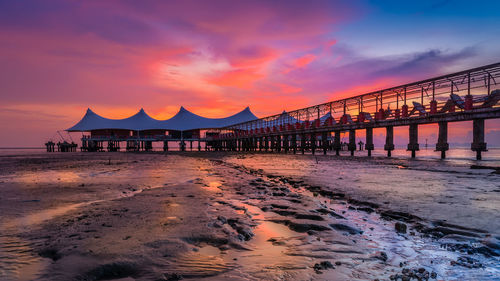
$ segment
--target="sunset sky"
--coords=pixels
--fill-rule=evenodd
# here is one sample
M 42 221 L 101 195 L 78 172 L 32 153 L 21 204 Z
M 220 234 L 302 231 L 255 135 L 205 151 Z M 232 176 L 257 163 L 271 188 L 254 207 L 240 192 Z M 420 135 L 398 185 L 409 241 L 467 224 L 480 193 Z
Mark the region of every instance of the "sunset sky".
M 142 107 L 154 118 L 165 119 L 175 114 L 181 105 L 195 113 L 209 117 L 222 117 L 238 112 L 248 105 L 257 116 L 264 116 L 403 83 L 500 61 L 500 1 L 221 1 L 27 1 L 0 1 L 0 147 L 40 146 L 57 131 L 70 127 L 82 117 L 88 107 L 104 117 L 123 118 L 132 115 Z M 490 133 L 486 141 L 500 140 L 500 120 L 486 122 Z M 456 126 L 452 137 L 461 142 L 470 135 L 470 125 Z

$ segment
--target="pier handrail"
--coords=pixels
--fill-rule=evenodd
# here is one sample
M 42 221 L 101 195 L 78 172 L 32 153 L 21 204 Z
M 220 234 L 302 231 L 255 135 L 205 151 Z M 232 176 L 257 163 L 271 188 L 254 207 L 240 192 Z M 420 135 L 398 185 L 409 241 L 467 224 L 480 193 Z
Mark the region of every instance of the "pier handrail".
M 268 116 L 255 120 L 232 125 L 218 131 L 223 132 L 248 131 L 263 128 L 271 128 L 282 125 L 291 124 L 295 121 L 301 122 L 312 121 L 322 118 L 328 114 L 337 120 L 346 113 L 357 117 L 361 112 L 376 113 L 381 109 L 386 110 L 389 106 L 392 111 L 402 110 L 404 105 L 408 106 L 408 112 L 413 109 L 412 102 L 417 102 L 429 109 L 429 101 L 436 101 L 436 111 L 441 110 L 448 100 L 450 94 L 461 94 L 463 98 L 468 95 L 474 96 L 476 102 L 479 97 L 486 97 L 491 93 L 492 87 L 497 85 L 500 78 L 500 62 L 453 73 L 371 92 L 307 107 L 283 113 Z

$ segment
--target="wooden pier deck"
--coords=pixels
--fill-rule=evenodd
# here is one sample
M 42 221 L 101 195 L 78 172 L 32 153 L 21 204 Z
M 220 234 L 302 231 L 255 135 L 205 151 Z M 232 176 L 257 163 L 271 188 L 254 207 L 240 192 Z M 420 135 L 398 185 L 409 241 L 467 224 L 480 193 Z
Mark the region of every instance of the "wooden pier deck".
M 356 149 L 356 130 L 366 130 L 366 138 L 365 147 L 370 157 L 373 146 L 373 128 L 386 128 L 386 141 L 384 147 L 389 157 L 394 149 L 394 127 L 409 126 L 409 139 L 408 148 L 413 158 L 419 149 L 418 138 L 418 126 L 428 124 L 438 124 L 438 140 L 435 151 L 440 151 L 442 159 L 446 157 L 446 152 L 449 148 L 448 139 L 448 123 L 452 122 L 473 121 L 471 149 L 476 152 L 476 158 L 481 159 L 482 152 L 486 151 L 484 119 L 500 119 L 500 91 L 497 87 L 500 76 L 500 63 L 489 65 L 394 87 L 279 114 L 223 128 L 218 135 L 211 136 L 207 140 L 216 150 L 261 151 L 293 152 L 311 150 L 313 154 L 318 149 L 322 149 L 325 154 L 332 149 L 338 155 L 341 148 L 340 137 L 341 132 L 349 132 L 348 148 L 353 156 Z

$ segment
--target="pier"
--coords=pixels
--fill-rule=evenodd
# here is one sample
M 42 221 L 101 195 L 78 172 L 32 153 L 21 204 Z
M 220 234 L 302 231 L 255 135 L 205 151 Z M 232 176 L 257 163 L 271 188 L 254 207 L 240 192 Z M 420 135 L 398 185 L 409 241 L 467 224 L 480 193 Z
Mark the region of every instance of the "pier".
M 130 152 L 137 151 L 135 152 L 144 151 L 153 151 L 153 143 L 158 142 L 162 143 L 162 149 L 165 153 L 171 148 L 173 143 L 177 144 L 180 151 L 199 151 L 212 149 L 206 143 L 206 138 L 189 138 L 183 139 L 170 137 L 167 135 L 161 135 L 142 137 L 138 136 L 134 137 L 103 136 L 99 135 L 97 136 L 82 136 L 82 142 L 81 151 L 90 152 L 97 152 L 106 151 L 113 152 L 120 151 L 121 147 L 121 144 L 125 144 L 125 150 Z
M 80 150 L 88 152 L 105 151 L 152 151 L 155 143 L 161 143 L 159 147 L 166 152 L 176 143 L 180 151 L 255 151 L 279 153 L 334 153 L 339 156 L 341 150 L 348 150 L 353 157 L 358 146 L 362 147 L 370 158 L 374 149 L 373 130 L 377 128 L 385 128 L 385 143 L 383 148 L 390 158 L 394 149 L 394 127 L 408 127 L 408 142 L 407 147 L 410 157 L 415 158 L 420 148 L 418 140 L 420 125 L 436 124 L 438 137 L 435 149 L 444 160 L 449 149 L 448 136 L 448 123 L 454 122 L 472 121 L 471 149 L 479 161 L 487 150 L 485 139 L 485 119 L 500 119 L 500 90 L 498 84 L 500 77 L 500 63 L 497 63 L 411 83 L 325 103 L 261 118 L 257 118 L 248 107 L 242 111 L 229 117 L 216 119 L 202 117 L 191 112 L 182 107 L 176 115 L 166 120 L 157 120 L 151 117 L 142 109 L 136 115 L 123 119 L 109 119 L 98 115 L 89 109 L 83 118 L 76 125 L 65 131 L 82 133 Z M 58 151 L 76 151 L 76 146 L 58 145 Z M 356 144 L 356 132 L 364 131 L 365 139 Z M 47 142 L 47 152 L 55 151 L 53 142 Z M 348 142 L 341 142 L 341 134 L 348 135 Z
M 488 150 L 485 141 L 485 119 L 500 119 L 500 91 L 497 85 L 500 78 L 500 63 L 489 65 L 394 87 L 304 108 L 230 126 L 221 129 L 218 134 L 208 137 L 207 140 L 215 150 L 244 151 L 268 151 L 286 153 L 290 151 L 293 153 L 309 151 L 314 155 L 319 147 L 324 154 L 333 150 L 337 156 L 342 148 L 340 141 L 341 133 L 348 133 L 349 138 L 348 147 L 351 156 L 356 152 L 356 131 L 365 130 L 365 149 L 370 157 L 374 149 L 373 140 L 373 128 L 385 128 L 386 136 L 384 148 L 389 158 L 394 148 L 394 127 L 408 126 L 408 144 L 407 149 L 413 159 L 419 150 L 418 136 L 419 126 L 427 124 L 438 124 L 438 141 L 434 147 L 444 160 L 448 147 L 448 123 L 453 122 L 472 121 L 472 131 L 471 150 L 476 152 L 476 159 L 482 159 L 482 153 Z

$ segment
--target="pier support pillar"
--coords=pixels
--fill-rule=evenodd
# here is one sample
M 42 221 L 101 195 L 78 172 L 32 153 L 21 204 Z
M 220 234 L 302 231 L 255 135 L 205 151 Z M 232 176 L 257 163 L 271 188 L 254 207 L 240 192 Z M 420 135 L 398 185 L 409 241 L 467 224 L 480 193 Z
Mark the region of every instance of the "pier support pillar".
M 310 136 L 310 142 L 311 150 L 313 155 L 315 154 L 316 146 L 316 135 L 315 133 L 311 133 Z
M 284 135 L 283 138 L 283 142 L 284 152 L 287 153 L 288 153 L 289 149 L 289 135 Z
M 168 141 L 164 141 L 163 150 L 164 151 L 168 151 L 169 147 L 168 145 Z
M 341 146 L 340 137 L 341 131 L 337 131 L 339 130 L 335 131 L 334 132 L 334 136 L 333 149 L 335 150 L 336 156 L 339 156 L 339 151 L 341 150 Z
M 354 152 L 356 149 L 356 142 L 355 131 L 356 130 L 353 129 L 349 130 L 349 141 L 348 148 L 350 152 L 351 156 L 354 156 Z
M 297 146 L 297 136 L 294 132 L 292 135 L 292 141 L 291 139 L 292 144 L 291 144 L 292 146 L 293 154 L 296 154 Z
M 373 136 L 373 128 L 371 127 L 367 127 L 366 130 L 366 141 L 365 148 L 368 152 L 368 156 L 371 157 L 371 153 L 373 149 L 374 151 Z
M 387 151 L 387 157 L 391 157 L 391 153 L 393 149 L 394 151 L 394 143 L 393 141 L 394 137 L 393 130 L 393 126 L 390 126 L 386 127 L 386 142 L 383 149 Z
M 264 139 L 264 147 L 266 152 L 268 151 L 269 147 L 269 139 L 267 135 Z
M 306 136 L 305 134 L 301 134 L 301 141 L 300 139 L 301 147 L 301 153 L 304 154 L 305 152 L 306 140 Z
M 411 151 L 411 158 L 415 158 L 416 156 L 416 151 L 420 150 L 419 149 L 418 138 L 418 124 L 411 124 L 409 127 L 409 143 L 406 150 Z
M 328 146 L 328 134 L 327 132 L 323 132 L 322 135 L 322 140 L 321 142 L 323 150 L 323 154 L 325 155 L 327 154 Z
M 474 119 L 473 122 L 473 141 L 471 145 L 471 150 L 476 152 L 476 159 L 481 161 L 482 157 L 482 151 L 487 151 L 487 145 L 484 141 L 485 130 L 484 127 L 484 119 Z
M 447 141 L 448 126 L 448 122 L 438 122 L 439 131 L 438 136 L 438 141 L 436 145 L 436 151 L 440 151 L 441 153 L 441 159 L 445 159 L 446 157 L 446 152 L 449 148 L 449 145 Z
M 276 138 L 276 150 L 279 154 L 281 152 L 282 142 L 281 135 L 277 135 Z

